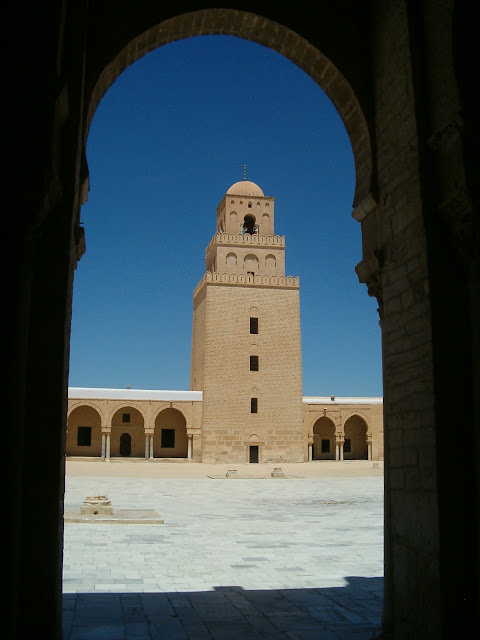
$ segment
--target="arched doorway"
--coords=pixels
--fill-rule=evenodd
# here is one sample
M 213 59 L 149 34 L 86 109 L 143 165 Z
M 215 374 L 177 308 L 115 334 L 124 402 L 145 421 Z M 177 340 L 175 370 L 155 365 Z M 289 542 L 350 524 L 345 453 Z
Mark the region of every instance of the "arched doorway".
M 247 460 L 249 463 L 258 464 L 261 460 L 261 445 L 263 444 L 257 434 L 251 434 L 247 446 Z
M 66 456 L 73 456 L 100 457 L 102 453 L 101 417 L 98 411 L 93 407 L 86 405 L 81 405 L 73 409 L 68 416 L 66 446 Z
M 132 438 L 130 433 L 122 433 L 120 437 L 120 448 L 119 446 L 120 457 L 130 457 L 132 450 Z
M 168 408 L 161 411 L 156 417 L 153 444 L 153 454 L 155 458 L 187 458 L 188 452 L 188 441 L 185 416 L 180 410 L 173 408 Z
M 126 405 L 116 410 L 111 420 L 111 457 L 126 457 L 145 458 L 145 439 L 144 418 L 142 414 L 136 407 Z
M 321 416 L 315 423 L 313 427 L 313 443 L 312 460 L 335 460 L 335 425 L 331 419 L 325 416 Z
M 368 460 L 367 425 L 364 419 L 358 415 L 353 415 L 348 418 L 344 425 L 344 440 L 343 450 L 344 460 Z

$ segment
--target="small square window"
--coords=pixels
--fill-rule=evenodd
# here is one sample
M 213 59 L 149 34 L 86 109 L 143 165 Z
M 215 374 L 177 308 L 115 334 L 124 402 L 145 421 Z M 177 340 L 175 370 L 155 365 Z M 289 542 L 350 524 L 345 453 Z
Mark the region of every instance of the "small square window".
M 351 453 L 351 439 L 347 439 L 347 437 L 344 442 L 344 444 L 343 449 L 344 453 Z
M 251 355 L 250 358 L 250 371 L 258 371 L 259 369 L 259 357 L 256 355 Z
M 258 334 L 258 318 L 254 317 L 250 317 L 250 334 Z
M 255 398 L 251 398 L 251 413 L 258 413 L 258 398 L 254 397 Z
M 77 429 L 77 446 L 91 446 L 91 434 L 92 428 L 88 426 L 79 426 Z
M 161 429 L 161 448 L 175 448 L 175 429 Z
M 328 439 L 322 439 L 321 442 L 321 452 L 324 453 L 330 453 L 330 440 Z
M 130 423 L 130 413 L 123 413 L 122 416 L 122 422 L 125 423 Z

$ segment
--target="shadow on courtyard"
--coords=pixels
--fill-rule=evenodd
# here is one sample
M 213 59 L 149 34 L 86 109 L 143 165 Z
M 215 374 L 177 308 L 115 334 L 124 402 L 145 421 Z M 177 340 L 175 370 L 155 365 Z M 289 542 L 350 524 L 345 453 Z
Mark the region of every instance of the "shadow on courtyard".
M 115 593 L 91 593 L 63 594 L 63 640 L 145 640 L 149 639 L 176 640 L 252 640 L 256 639 L 283 640 L 369 640 L 380 636 L 383 601 L 383 578 L 346 577 L 347 585 L 343 587 L 331 587 L 296 589 L 246 590 L 237 586 L 221 586 L 211 591 L 195 592 Z

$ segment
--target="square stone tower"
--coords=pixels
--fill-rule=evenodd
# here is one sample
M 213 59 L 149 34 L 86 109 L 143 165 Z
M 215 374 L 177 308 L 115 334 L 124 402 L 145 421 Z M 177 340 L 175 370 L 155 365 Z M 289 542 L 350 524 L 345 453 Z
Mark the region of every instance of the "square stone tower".
M 303 462 L 307 455 L 303 433 L 299 279 L 285 275 L 285 238 L 274 234 L 274 198 L 265 196 L 259 186 L 245 179 L 231 186 L 217 208 L 217 231 L 206 250 L 206 273 L 194 291 L 191 376 L 190 389 L 203 391 L 202 437 L 204 462 L 240 463 L 245 462 Z

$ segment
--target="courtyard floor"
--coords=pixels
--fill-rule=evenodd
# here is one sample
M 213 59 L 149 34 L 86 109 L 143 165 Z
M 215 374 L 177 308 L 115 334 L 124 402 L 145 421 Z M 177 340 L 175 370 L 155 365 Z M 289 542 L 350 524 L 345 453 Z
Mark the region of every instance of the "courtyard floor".
M 245 640 L 267 638 L 273 640 L 365 640 L 380 636 L 383 588 L 383 464 L 365 461 L 323 462 L 281 465 L 286 478 L 271 478 L 274 465 L 217 465 L 134 462 L 89 462 L 67 461 L 66 485 L 63 590 L 63 640 L 140 640 L 149 639 L 180 640 Z M 73 522 L 85 497 L 104 494 L 111 500 L 114 511 L 112 522 Z M 147 523 L 132 523 L 115 515 L 136 514 Z M 226 478 L 226 471 L 236 468 L 239 478 Z M 161 525 L 147 515 L 154 514 L 165 522 Z

